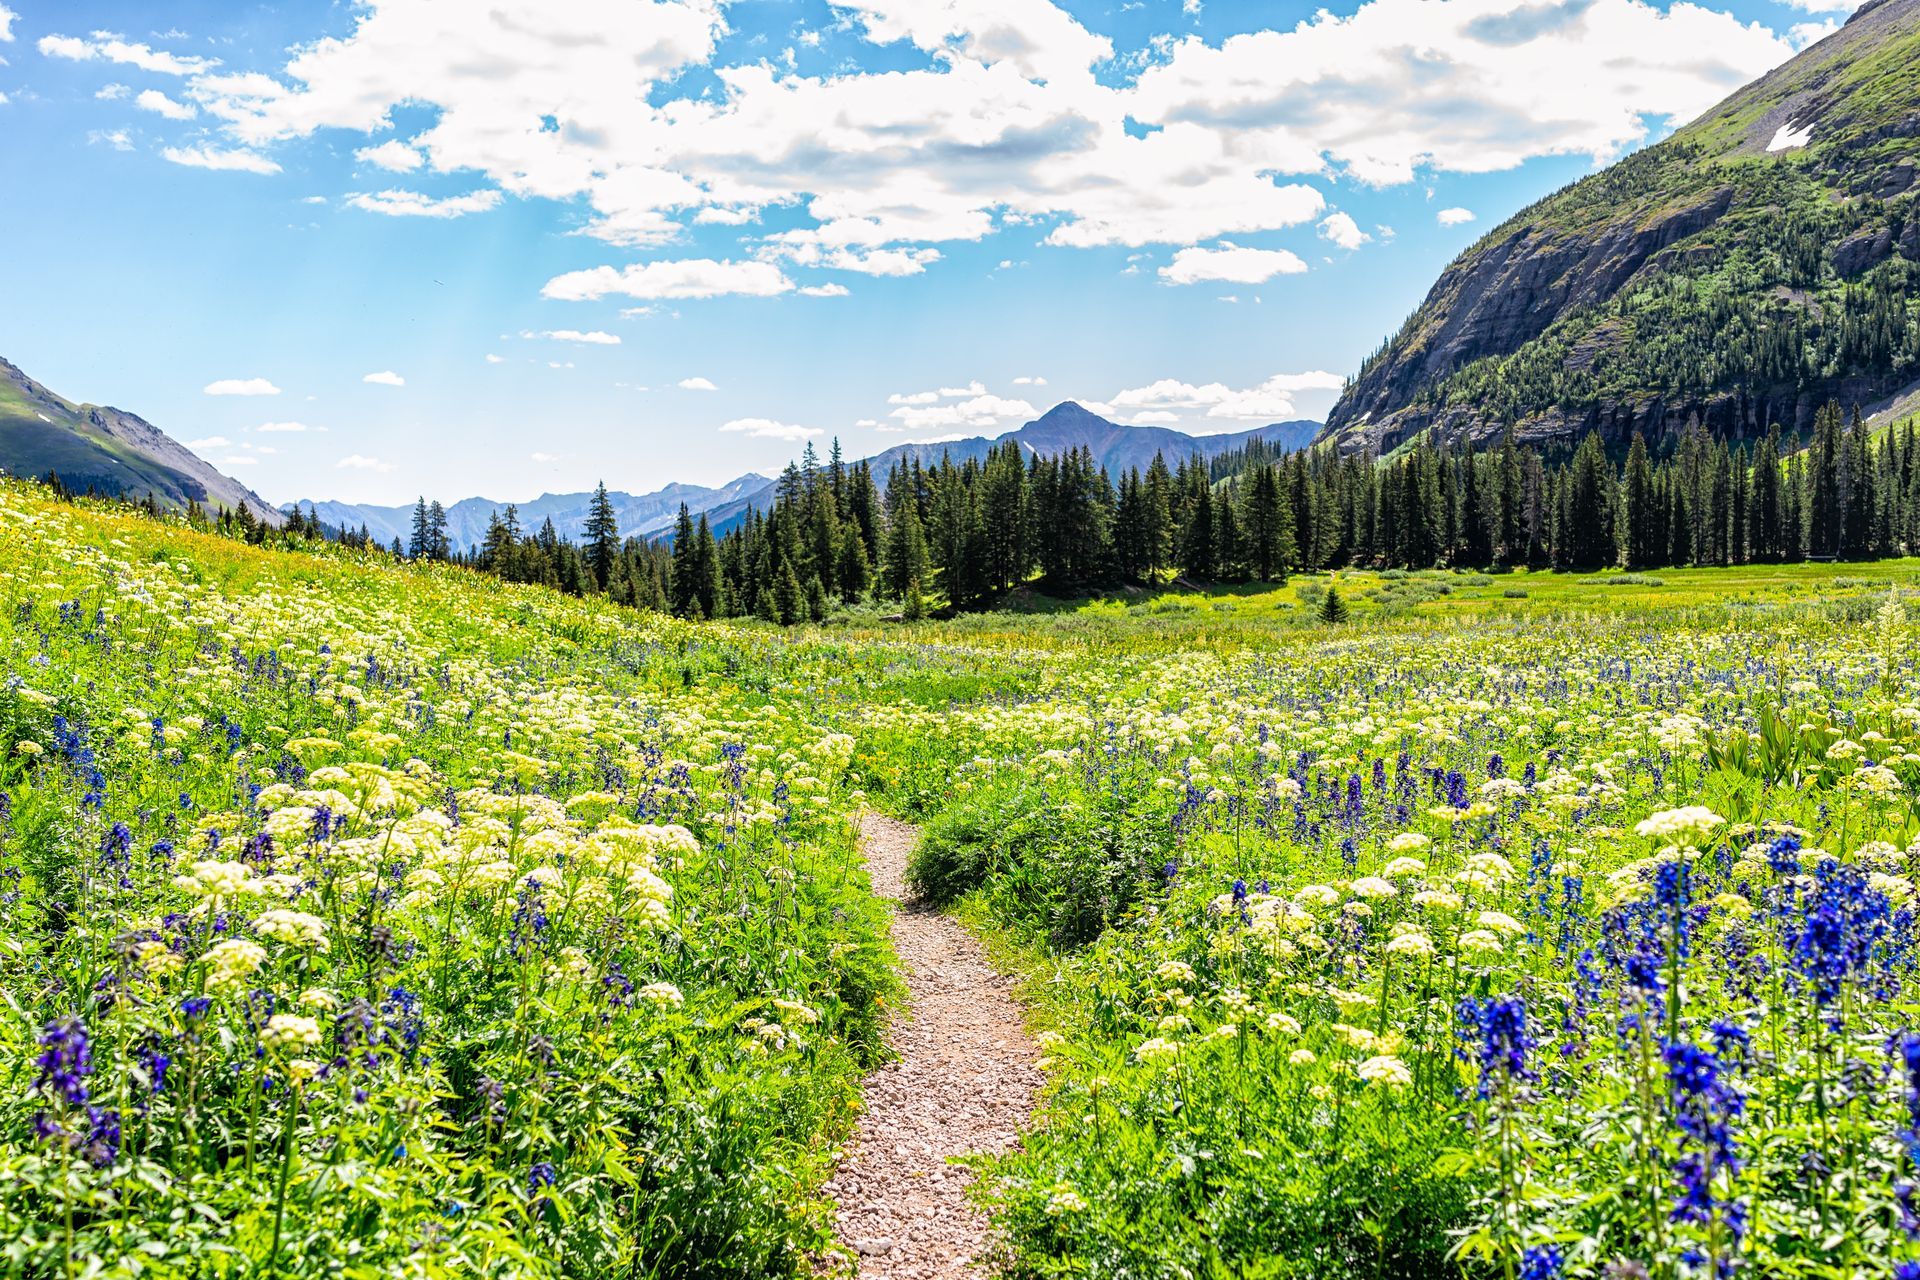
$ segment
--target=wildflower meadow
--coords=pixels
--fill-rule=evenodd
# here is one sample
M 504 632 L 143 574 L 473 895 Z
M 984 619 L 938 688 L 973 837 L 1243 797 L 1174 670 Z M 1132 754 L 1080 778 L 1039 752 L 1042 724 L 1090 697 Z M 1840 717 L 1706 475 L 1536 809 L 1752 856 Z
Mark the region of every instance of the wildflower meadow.
M 1269 594 L 1095 603 L 1059 613 L 800 628 L 685 621 L 325 544 L 269 551 L 4 483 L 0 512 L 0 1271 L 14 1276 L 743 1276 L 836 1274 L 854 1266 L 822 1193 L 903 990 L 853 831 L 870 808 L 922 824 L 909 878 L 927 901 L 958 913 L 1019 976 L 1049 1084 L 1017 1149 L 971 1162 L 995 1231 L 989 1267 L 1010 1277 L 1900 1277 L 1920 1276 L 1920 996 L 1915 992 L 1920 700 L 1908 562 L 1710 572 L 1625 582 L 1567 576 L 1345 575 L 1348 621 L 1321 621 L 1325 577 Z

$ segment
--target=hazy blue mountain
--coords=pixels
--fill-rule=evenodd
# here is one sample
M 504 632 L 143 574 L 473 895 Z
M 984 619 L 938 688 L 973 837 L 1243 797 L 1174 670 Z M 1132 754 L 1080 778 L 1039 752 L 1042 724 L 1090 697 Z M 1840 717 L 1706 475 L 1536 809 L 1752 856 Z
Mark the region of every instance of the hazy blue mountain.
M 212 513 L 218 508 L 237 509 L 244 502 L 255 515 L 277 526 L 281 514 L 243 483 L 220 472 L 152 424 L 123 410 L 68 401 L 47 389 L 10 362 L 0 358 L 0 471 L 42 481 L 52 471 L 71 489 L 141 500 L 151 493 L 163 508 L 182 511 L 191 499 Z
M 1033 455 L 1053 456 L 1084 445 L 1114 476 L 1134 466 L 1144 470 L 1158 453 L 1172 466 L 1194 455 L 1208 460 L 1262 438 L 1289 452 L 1311 442 L 1322 424 L 1301 419 L 1227 434 L 1195 436 L 1166 428 L 1120 426 L 1068 400 L 1018 429 L 998 436 L 900 444 L 868 459 L 880 484 L 895 464 L 918 457 L 924 465 L 948 456 L 959 462 L 982 458 L 997 444 L 1012 439 Z M 682 502 L 696 515 L 705 512 L 718 533 L 723 533 L 751 508 L 767 509 L 773 501 L 775 480 L 750 473 L 716 489 L 676 483 L 643 496 L 610 491 L 623 536 L 657 537 L 669 534 Z M 298 506 L 315 511 L 327 525 L 356 530 L 363 525 L 382 543 L 410 539 L 413 504 L 385 506 L 302 500 Z M 591 493 L 549 494 L 516 505 L 523 530 L 532 531 L 550 517 L 559 533 L 578 540 L 582 535 Z M 483 540 L 493 511 L 504 511 L 506 502 L 468 497 L 448 506 L 449 536 L 457 550 L 473 549 Z
M 1288 421 L 1226 434 L 1196 436 L 1163 427 L 1121 425 L 1104 418 L 1071 401 L 1064 401 L 1016 430 L 992 438 L 981 436 L 944 441 L 904 443 L 888 449 L 869 459 L 876 481 L 884 488 L 887 474 L 897 464 L 917 457 L 925 466 L 947 456 L 956 462 L 983 459 L 992 447 L 1014 440 L 1030 455 L 1053 457 L 1084 445 L 1113 478 L 1134 467 L 1144 471 L 1158 453 L 1174 468 L 1182 460 L 1196 455 L 1207 460 L 1244 447 L 1252 440 L 1267 440 L 1286 453 L 1306 446 L 1319 432 L 1323 424 L 1309 420 Z M 733 527 L 751 506 L 764 510 L 773 500 L 773 484 L 769 481 L 763 491 L 742 495 L 737 501 L 708 509 L 709 519 L 718 533 Z
M 609 491 L 623 536 L 653 537 L 669 530 L 682 503 L 697 513 L 765 490 L 771 482 L 765 477 L 750 473 L 718 488 L 675 483 L 647 495 Z M 326 525 L 357 531 L 363 525 L 384 545 L 398 538 L 404 545 L 410 538 L 414 504 L 387 506 L 304 499 L 298 503 L 302 510 L 312 509 Z M 550 517 L 558 533 L 579 540 L 582 536 L 592 492 L 549 494 L 515 504 L 522 530 L 533 533 Z M 456 550 L 473 549 L 483 541 L 493 513 L 505 511 L 508 502 L 475 497 L 459 500 L 447 508 L 449 536 Z

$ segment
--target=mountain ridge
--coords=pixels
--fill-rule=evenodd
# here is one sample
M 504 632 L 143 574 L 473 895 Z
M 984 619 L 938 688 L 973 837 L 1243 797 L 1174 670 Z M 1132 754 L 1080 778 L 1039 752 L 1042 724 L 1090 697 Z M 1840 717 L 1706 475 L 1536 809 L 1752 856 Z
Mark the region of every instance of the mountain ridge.
M 242 482 L 221 472 L 148 421 L 121 409 L 69 401 L 46 388 L 10 361 L 0 357 L 0 468 L 39 481 L 54 471 L 69 488 L 140 500 L 150 493 L 163 508 L 183 510 L 191 500 L 212 513 L 217 506 L 236 511 L 243 502 L 256 517 L 277 527 L 283 514 Z
M 1520 210 L 1455 258 L 1405 324 L 1361 369 L 1330 414 L 1322 437 L 1342 448 L 1384 452 L 1424 432 L 1484 440 L 1511 425 L 1523 441 L 1567 440 L 1598 429 L 1614 444 L 1638 430 L 1657 440 L 1697 422 L 1722 435 L 1756 436 L 1772 422 L 1801 429 L 1825 401 L 1873 403 L 1920 383 L 1920 173 L 1920 0 L 1875 0 L 1833 34 L 1746 86 L 1667 138 Z
M 870 464 L 880 485 L 895 464 L 916 458 L 925 465 L 947 456 L 960 463 L 982 459 L 990 449 L 1012 439 L 1034 454 L 1049 456 L 1083 445 L 1091 449 L 1100 464 L 1115 472 L 1149 465 L 1155 453 L 1165 454 L 1171 463 L 1196 455 L 1208 460 L 1258 439 L 1276 441 L 1285 452 L 1304 446 L 1320 431 L 1321 423 L 1305 420 L 1276 423 L 1232 433 L 1196 436 L 1162 427 L 1117 425 L 1068 399 L 1020 427 L 993 437 L 973 436 L 950 440 L 905 442 L 858 461 Z M 642 496 L 609 490 L 622 536 L 658 537 L 669 534 L 683 500 L 693 515 L 705 514 L 717 535 L 726 532 L 750 510 L 771 507 L 778 480 L 750 473 L 716 489 L 676 483 Z M 282 509 L 312 510 L 331 527 L 357 530 L 363 523 L 381 543 L 410 537 L 413 504 L 390 506 L 303 499 Z M 523 530 L 535 528 L 545 519 L 553 517 L 558 534 L 578 539 L 583 533 L 590 492 L 551 495 L 515 504 Z M 508 503 L 468 497 L 447 506 L 449 537 L 457 551 L 479 546 L 494 510 L 504 512 Z

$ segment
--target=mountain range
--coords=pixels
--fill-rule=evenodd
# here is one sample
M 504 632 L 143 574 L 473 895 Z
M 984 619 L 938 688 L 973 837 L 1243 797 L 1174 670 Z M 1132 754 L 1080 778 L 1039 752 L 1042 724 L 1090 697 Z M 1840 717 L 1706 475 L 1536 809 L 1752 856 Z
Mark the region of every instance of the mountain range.
M 1526 208 L 1493 230 L 1448 266 L 1417 311 L 1364 366 L 1330 414 L 1325 436 L 1344 450 L 1387 450 L 1424 432 L 1484 439 L 1511 425 L 1522 439 L 1571 441 L 1598 429 L 1615 445 L 1638 430 L 1656 442 L 1697 422 L 1725 436 L 1755 436 L 1774 422 L 1801 429 L 1829 399 L 1869 408 L 1898 403 L 1920 379 L 1920 0 L 1872 0 L 1840 28 L 1665 139 Z
M 75 403 L 58 396 L 6 360 L 0 358 L 0 470 L 42 481 L 54 472 L 68 489 L 141 499 L 150 494 L 164 507 L 183 510 L 190 499 L 210 511 L 219 507 L 236 510 L 243 503 L 259 518 L 276 527 L 284 518 L 271 504 L 239 481 L 225 475 L 147 421 L 118 409 Z
M 983 459 L 991 448 L 1011 440 L 1032 456 L 1053 456 L 1084 446 L 1112 474 L 1149 466 L 1156 453 L 1173 465 L 1190 456 L 1208 460 L 1261 439 L 1286 452 L 1306 446 L 1320 430 L 1321 423 L 1306 420 L 1278 423 L 1230 434 L 1195 436 L 1161 427 L 1122 426 L 1067 400 L 1018 429 L 995 437 L 976 436 L 944 441 L 903 443 L 867 459 L 880 486 L 895 465 L 916 459 L 925 464 L 947 457 L 958 463 Z M 683 502 L 693 514 L 706 514 L 716 533 L 725 533 L 751 509 L 771 507 L 777 482 L 751 472 L 719 488 L 674 484 L 644 495 L 609 490 L 622 536 L 651 538 L 669 534 Z M 365 527 L 382 543 L 410 537 L 414 505 L 385 506 L 302 500 L 296 506 L 314 511 L 325 524 L 346 529 Z M 591 492 L 545 495 L 515 505 L 522 529 L 534 529 L 550 517 L 560 535 L 577 539 L 582 536 Z M 467 497 L 447 507 L 449 536 L 457 551 L 479 546 L 494 512 L 505 510 L 506 502 Z

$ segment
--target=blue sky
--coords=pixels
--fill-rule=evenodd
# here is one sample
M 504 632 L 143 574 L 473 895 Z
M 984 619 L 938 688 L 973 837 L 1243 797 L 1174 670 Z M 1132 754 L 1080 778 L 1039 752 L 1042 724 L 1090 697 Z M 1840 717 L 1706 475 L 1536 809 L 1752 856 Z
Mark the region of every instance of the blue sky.
M 632 492 L 777 468 L 809 439 L 863 455 L 905 440 L 999 432 L 1068 397 L 1125 422 L 1218 432 L 1326 412 L 1341 379 L 1412 310 L 1449 258 L 1527 202 L 1670 130 L 1845 18 L 1848 0 L 1659 5 L 1630 0 L 1373 0 L 1330 7 L 1244 1 L 854 0 L 316 0 L 311 2 L 0 0 L 0 235 L 9 263 L 0 352 L 65 396 L 137 411 L 273 499 L 522 498 L 606 482 Z

